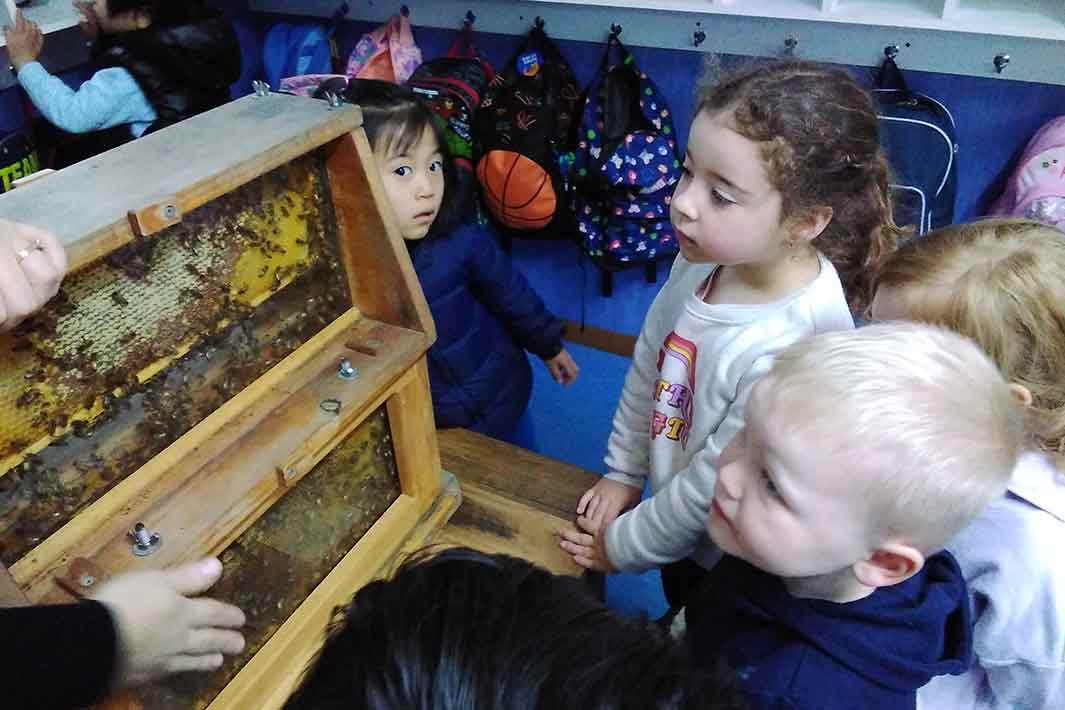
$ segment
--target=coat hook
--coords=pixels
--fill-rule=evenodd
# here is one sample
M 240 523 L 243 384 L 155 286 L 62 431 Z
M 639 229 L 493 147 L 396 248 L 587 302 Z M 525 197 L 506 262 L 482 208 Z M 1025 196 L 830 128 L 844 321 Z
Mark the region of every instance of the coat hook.
M 900 47 L 896 44 L 892 45 L 885 46 L 884 50 L 884 54 L 887 59 L 895 60 L 900 52 Z
M 464 24 L 470 26 L 474 24 L 476 19 L 476 15 L 472 11 L 468 10 L 466 13 L 464 20 Z
M 790 34 L 785 40 L 785 45 L 784 54 L 789 57 L 794 56 L 796 48 L 798 44 L 798 38 Z
M 611 23 L 611 37 L 615 38 L 619 37 L 623 29 L 621 25 L 616 23 Z
M 400 14 L 404 17 L 409 17 L 410 11 L 408 6 L 406 5 L 402 5 L 400 9 Z
M 545 25 L 545 22 L 543 18 L 539 16 L 535 16 L 534 25 L 536 29 L 543 30 Z
M 701 28 L 697 28 L 693 34 L 692 40 L 693 46 L 698 47 L 706 40 L 706 34 Z
M 1001 74 L 1010 62 L 1011 58 L 1009 54 L 997 54 L 994 59 L 994 65 L 997 73 Z

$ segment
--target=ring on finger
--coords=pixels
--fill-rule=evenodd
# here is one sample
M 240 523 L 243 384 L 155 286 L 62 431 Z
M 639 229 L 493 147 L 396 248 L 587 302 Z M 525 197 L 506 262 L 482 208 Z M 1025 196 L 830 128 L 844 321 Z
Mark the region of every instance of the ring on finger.
M 31 253 L 38 251 L 45 251 L 44 243 L 39 239 L 35 239 L 29 247 L 24 247 L 15 251 L 18 263 L 20 263 L 30 256 Z

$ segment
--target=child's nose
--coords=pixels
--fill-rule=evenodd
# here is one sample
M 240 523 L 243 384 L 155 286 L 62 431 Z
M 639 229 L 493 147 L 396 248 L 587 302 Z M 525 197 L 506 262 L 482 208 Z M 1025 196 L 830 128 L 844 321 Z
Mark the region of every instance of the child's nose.
M 740 500 L 743 492 L 743 476 L 742 472 L 743 462 L 740 460 L 735 460 L 720 468 L 718 472 L 718 492 L 723 494 L 732 500 Z
M 428 175 L 419 174 L 414 179 L 414 195 L 417 197 L 427 197 L 433 194 L 433 181 L 429 179 Z
M 693 203 L 690 183 L 683 183 L 678 185 L 671 200 L 671 205 L 674 211 L 688 220 L 693 221 L 697 218 L 695 207 Z

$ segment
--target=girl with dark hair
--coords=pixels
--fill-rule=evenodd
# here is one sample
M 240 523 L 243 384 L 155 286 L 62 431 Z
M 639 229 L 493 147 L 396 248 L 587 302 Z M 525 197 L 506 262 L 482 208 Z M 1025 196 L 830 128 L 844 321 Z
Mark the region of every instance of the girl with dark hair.
M 345 89 L 345 99 L 361 106 L 366 131 L 396 224 L 407 245 L 436 326 L 437 338 L 427 357 L 437 427 L 463 427 L 527 445 L 532 437 L 525 412 L 531 393 L 532 376 L 524 349 L 540 357 L 558 384 L 569 385 L 576 377 L 579 369 L 562 344 L 562 323 L 545 308 L 544 304 L 485 229 L 473 223 L 461 224 L 467 196 L 459 193 L 454 166 L 433 115 L 410 90 L 386 82 L 355 79 Z
M 682 172 L 671 202 L 671 217 L 681 249 L 669 278 L 646 316 L 615 417 L 606 462 L 610 472 L 582 497 L 577 507 L 579 531 L 564 530 L 562 545 L 582 566 L 635 572 L 660 566 L 671 615 L 682 609 L 691 587 L 722 555 L 705 534 L 720 455 L 744 424 L 747 400 L 756 382 L 769 371 L 775 355 L 810 334 L 854 328 L 852 312 L 867 302 L 870 276 L 880 261 L 894 250 L 898 234 L 888 197 L 889 170 L 880 142 L 872 97 L 845 71 L 805 61 L 755 63 L 700 89 Z M 649 477 L 654 496 L 640 503 L 641 487 Z

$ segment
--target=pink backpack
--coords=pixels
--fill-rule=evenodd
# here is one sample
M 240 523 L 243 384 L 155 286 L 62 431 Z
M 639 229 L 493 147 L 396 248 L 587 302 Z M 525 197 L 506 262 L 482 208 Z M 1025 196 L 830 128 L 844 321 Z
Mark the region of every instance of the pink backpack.
M 1025 217 L 1065 230 L 1065 116 L 1059 116 L 1046 123 L 1031 139 L 1011 176 L 1003 193 L 991 208 L 990 216 L 1002 216 Z
M 383 80 L 402 85 L 422 62 L 421 52 L 414 40 L 409 19 L 406 15 L 399 14 L 394 16 L 371 32 L 363 35 L 350 54 L 344 75 L 326 74 L 311 74 L 284 78 L 281 82 L 282 90 L 305 96 L 311 96 L 324 81 L 337 77 Z

